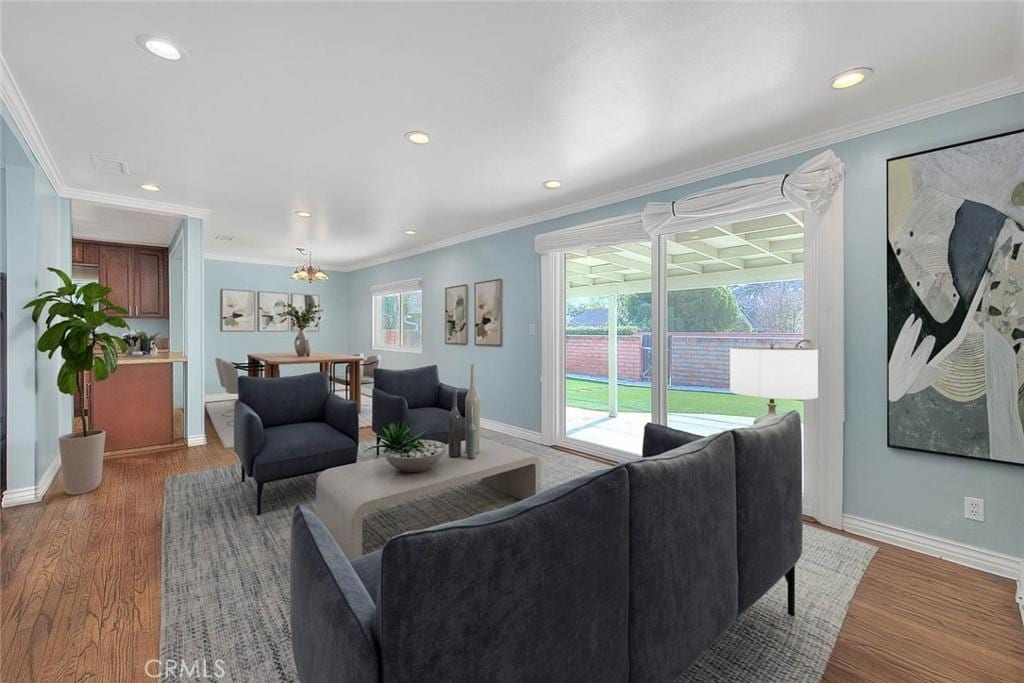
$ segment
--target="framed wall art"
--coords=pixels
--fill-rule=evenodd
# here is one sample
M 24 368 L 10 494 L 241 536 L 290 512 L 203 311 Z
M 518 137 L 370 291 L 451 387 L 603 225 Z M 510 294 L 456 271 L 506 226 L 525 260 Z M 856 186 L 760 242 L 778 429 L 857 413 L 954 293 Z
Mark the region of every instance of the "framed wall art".
M 1024 130 L 887 160 L 888 445 L 941 454 L 1024 464 L 1024 259 Z

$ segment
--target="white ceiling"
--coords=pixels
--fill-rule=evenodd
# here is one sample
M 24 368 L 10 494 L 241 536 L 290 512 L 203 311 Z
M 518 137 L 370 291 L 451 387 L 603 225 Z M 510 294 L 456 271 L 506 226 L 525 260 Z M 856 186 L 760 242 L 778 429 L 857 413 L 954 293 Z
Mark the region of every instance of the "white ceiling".
M 249 258 L 294 260 L 294 247 L 309 245 L 319 262 L 342 267 L 554 210 L 1003 79 L 1021 78 L 1022 3 L 582 4 L 15 3 L 3 2 L 3 53 L 68 187 L 209 209 L 207 252 Z M 136 34 L 166 34 L 188 50 L 188 58 L 176 63 L 156 59 L 135 45 Z M 851 91 L 832 91 L 828 78 L 846 67 L 874 66 L 876 76 Z M 132 173 L 126 177 L 94 170 L 90 154 L 124 160 Z M 402 137 L 411 128 L 430 131 L 432 143 L 415 147 Z M 546 191 L 540 182 L 552 176 L 563 180 L 562 190 Z M 159 195 L 137 189 L 143 181 L 161 184 Z M 297 208 L 313 211 L 313 219 L 296 218 Z M 213 241 L 214 234 L 235 235 L 232 242 Z
M 129 243 L 168 246 L 179 226 L 184 216 L 156 214 L 82 200 L 72 200 L 71 205 L 72 233 L 74 237 L 97 239 Z

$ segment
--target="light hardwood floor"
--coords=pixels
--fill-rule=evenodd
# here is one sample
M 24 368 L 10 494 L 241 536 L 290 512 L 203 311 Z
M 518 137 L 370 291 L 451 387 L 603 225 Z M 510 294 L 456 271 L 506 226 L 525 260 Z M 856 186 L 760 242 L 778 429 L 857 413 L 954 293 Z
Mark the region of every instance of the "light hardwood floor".
M 208 423 L 210 445 L 107 460 L 103 485 L 95 492 L 78 497 L 63 495 L 58 479 L 42 504 L 6 509 L 0 513 L 0 681 L 143 681 L 145 662 L 158 656 L 159 640 L 163 483 L 166 476 L 212 467 L 238 466 L 233 452 L 223 448 Z M 1014 587 L 1010 581 L 883 544 L 879 549 L 855 595 L 825 676 L 826 681 L 1024 681 L 1024 630 L 1012 599 Z M 362 440 L 373 439 L 367 429 Z

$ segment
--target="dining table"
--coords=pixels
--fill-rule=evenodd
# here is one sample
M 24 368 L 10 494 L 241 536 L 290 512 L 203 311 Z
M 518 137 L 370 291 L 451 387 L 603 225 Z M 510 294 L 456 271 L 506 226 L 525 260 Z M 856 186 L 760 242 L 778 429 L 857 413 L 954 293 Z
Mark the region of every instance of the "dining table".
M 356 403 L 357 410 L 361 411 L 361 366 L 366 357 L 362 354 L 323 352 L 312 352 L 306 356 L 300 356 L 294 353 L 276 352 L 272 353 L 248 353 L 249 376 L 259 376 L 262 368 L 265 377 L 271 378 L 280 377 L 280 366 L 285 365 L 308 364 L 318 364 L 320 372 L 325 372 L 330 378 L 335 364 L 346 364 L 351 399 Z

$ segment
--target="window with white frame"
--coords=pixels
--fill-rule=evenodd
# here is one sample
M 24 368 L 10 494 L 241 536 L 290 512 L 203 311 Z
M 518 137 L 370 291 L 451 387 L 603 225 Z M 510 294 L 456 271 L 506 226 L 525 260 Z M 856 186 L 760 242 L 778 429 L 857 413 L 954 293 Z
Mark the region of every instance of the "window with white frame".
M 394 283 L 377 285 L 372 288 L 373 346 L 374 350 L 387 350 L 418 353 L 422 351 L 422 288 L 421 281 L 417 279 Z

